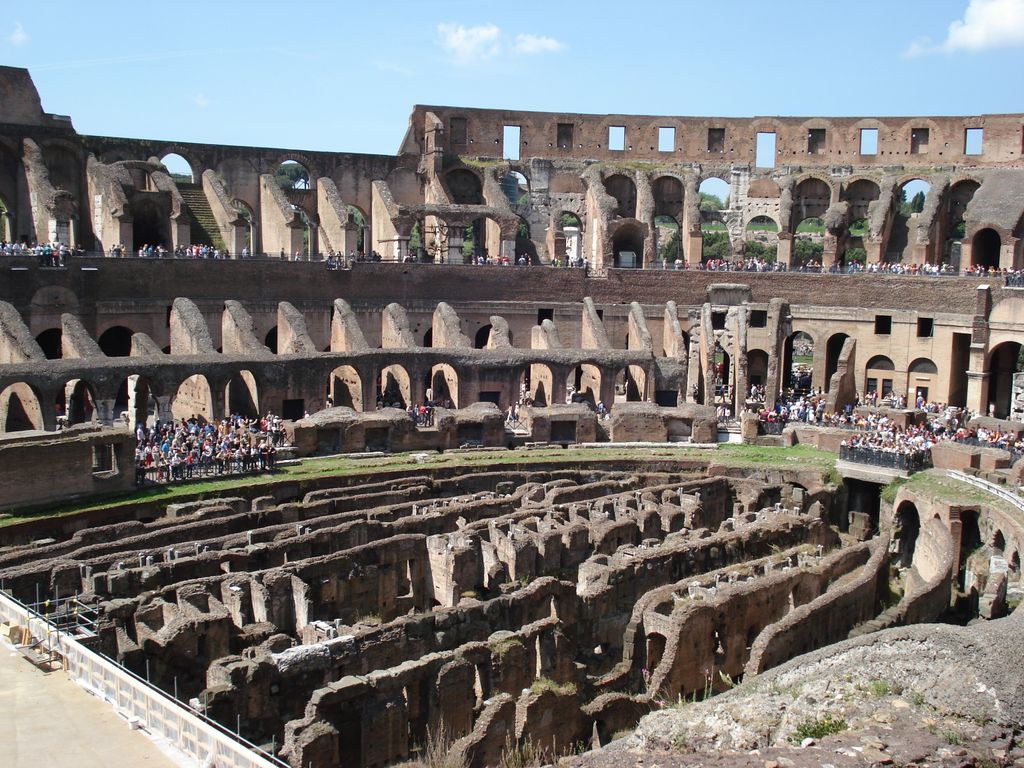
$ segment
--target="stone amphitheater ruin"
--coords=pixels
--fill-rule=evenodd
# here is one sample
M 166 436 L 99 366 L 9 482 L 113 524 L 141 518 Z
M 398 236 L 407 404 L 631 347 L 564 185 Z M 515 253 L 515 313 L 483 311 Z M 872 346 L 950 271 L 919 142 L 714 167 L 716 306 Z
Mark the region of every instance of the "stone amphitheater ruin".
M 968 407 L 986 425 L 1021 434 L 1024 293 L 1002 274 L 1024 268 L 1024 115 L 918 118 L 701 118 L 565 115 L 416 106 L 397 156 L 372 156 L 78 135 L 68 118 L 45 113 L 27 70 L 0 67 L 0 240 L 61 243 L 80 249 L 56 267 L 29 251 L 0 256 L 0 584 L 0 619 L 70 665 L 72 641 L 164 693 L 159 715 L 147 705 L 143 722 L 205 765 L 373 768 L 422 760 L 442 741 L 448 766 L 514 765 L 531 748 L 538 763 L 603 745 L 655 717 L 609 749 L 567 759 L 586 765 L 628 765 L 656 753 L 661 764 L 763 765 L 801 730 L 785 708 L 845 706 L 849 691 L 779 703 L 797 674 L 828 675 L 829 658 L 855 658 L 872 671 L 888 649 L 917 648 L 889 665 L 877 698 L 958 721 L 971 755 L 930 743 L 903 762 L 1022 764 L 1020 551 L 1024 536 L 1023 463 L 1000 449 L 946 443 L 933 450 L 934 470 L 913 474 L 834 460 L 846 431 L 802 424 L 768 436 L 752 411 L 734 422 L 752 385 L 770 409 L 794 382 L 796 356 L 835 412 L 874 391 Z M 136 494 L 135 435 L 127 424 L 272 412 L 284 416 L 290 470 L 174 496 Z M 707 233 L 723 234 L 739 257 L 754 220 L 771 222 L 780 272 L 698 270 Z M 172 708 L 241 738 L 242 752 L 217 752 L 169 726 Z M 110 258 L 111 248 L 161 244 L 170 251 L 201 243 L 226 254 L 226 259 Z M 794 255 L 806 219 L 820 219 L 823 272 L 798 271 Z M 845 272 L 855 248 L 869 264 L 951 264 L 955 275 Z M 924 651 L 946 661 L 966 689 L 908 670 Z M 813 765 L 893 761 L 873 740 L 867 754 L 829 752 Z M 701 183 L 717 176 L 730 188 L 724 210 L 701 209 Z M 907 213 L 901 190 L 916 179 L 931 187 L 921 210 Z M 302 187 L 282 188 L 274 172 L 286 161 L 305 167 Z M 774 721 L 734 713 L 769 690 Z M 325 256 L 359 251 L 383 256 L 327 270 Z M 416 425 L 406 408 L 438 400 L 432 425 Z M 666 227 L 678 234 L 681 268 L 662 257 Z M 189 161 L 192 179 L 172 175 L 162 161 L 172 152 Z M 774 135 L 771 167 L 756 159 L 757 134 Z M 524 394 L 531 400 L 512 430 L 505 414 Z M 885 749 L 913 741 L 890 725 Z M 795 750 L 771 758 L 775 765 L 804 764 Z M 89 683 L 129 710 L 101 678 Z M 912 424 L 914 408 L 888 414 Z

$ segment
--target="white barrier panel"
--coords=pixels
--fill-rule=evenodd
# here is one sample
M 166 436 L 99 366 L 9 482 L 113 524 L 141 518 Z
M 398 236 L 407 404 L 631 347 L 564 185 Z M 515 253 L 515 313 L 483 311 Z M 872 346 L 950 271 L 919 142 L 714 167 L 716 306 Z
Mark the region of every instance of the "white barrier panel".
M 1010 504 L 1023 513 L 1024 513 L 1024 499 L 1000 486 L 983 479 L 972 476 L 957 470 L 948 470 L 948 475 L 957 480 L 964 482 L 988 492 L 996 496 Z
M 6 594 L 0 592 L 0 621 L 29 628 L 34 641 L 41 641 L 41 649 L 54 652 L 65 660 L 66 670 L 74 682 L 108 702 L 116 711 L 130 721 L 136 721 L 149 732 L 164 738 L 204 768 L 279 768 L 284 765 L 254 751 L 255 747 L 238 740 L 205 721 L 186 706 L 135 677 L 108 659 L 88 649 L 68 634 L 56 631 L 44 620 L 9 598 Z

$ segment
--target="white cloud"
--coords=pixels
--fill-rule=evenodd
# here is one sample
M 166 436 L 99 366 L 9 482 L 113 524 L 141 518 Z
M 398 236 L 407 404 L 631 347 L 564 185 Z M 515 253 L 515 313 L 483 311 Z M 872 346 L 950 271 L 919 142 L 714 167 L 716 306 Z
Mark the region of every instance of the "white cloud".
M 29 34 L 25 31 L 21 22 L 16 22 L 14 30 L 8 37 L 9 42 L 14 45 L 19 46 L 23 45 L 29 42 L 30 38 Z
M 204 109 L 209 106 L 209 99 L 203 93 L 199 93 L 194 97 L 194 102 L 197 107 L 201 109 Z
M 969 0 L 963 19 L 954 20 L 949 26 L 946 39 L 937 45 L 927 38 L 912 42 L 904 52 L 905 57 L 913 57 L 935 52 L 951 53 L 961 51 L 975 52 L 1000 47 L 1024 46 L 1024 0 Z
M 565 44 L 557 39 L 548 36 L 528 34 L 520 34 L 516 36 L 513 48 L 515 52 L 523 54 L 534 54 L 559 51 L 565 48 Z
M 499 53 L 501 32 L 500 28 L 492 24 L 466 27 L 462 25 L 449 22 L 438 24 L 437 29 L 439 45 L 450 54 L 454 62 L 461 65 L 471 64 L 494 57 Z

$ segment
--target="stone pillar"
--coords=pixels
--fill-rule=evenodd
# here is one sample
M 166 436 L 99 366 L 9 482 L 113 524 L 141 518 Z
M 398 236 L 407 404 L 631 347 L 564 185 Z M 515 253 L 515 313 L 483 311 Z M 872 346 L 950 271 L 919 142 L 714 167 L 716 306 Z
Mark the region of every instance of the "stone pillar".
M 549 405 L 565 404 L 567 389 L 567 379 L 569 371 L 566 367 L 561 366 L 549 365 L 553 378 L 551 392 L 549 400 Z
M 171 405 L 172 396 L 168 395 L 161 396 L 153 395 L 157 402 L 158 418 L 162 423 L 169 423 L 173 421 Z
M 703 237 L 701 231 L 697 229 L 686 234 L 685 257 L 689 264 L 690 268 L 694 268 L 701 263 L 703 252 Z
M 606 409 L 610 411 L 614 405 L 615 399 L 615 388 L 616 368 L 603 368 L 600 370 L 601 376 L 601 380 L 599 396 L 600 400 L 604 403 Z
M 988 416 L 986 406 L 988 398 L 988 390 L 990 374 L 979 370 L 967 370 L 967 385 L 966 407 L 980 414 Z M 975 356 L 972 351 L 972 363 Z
M 101 426 L 110 427 L 114 426 L 114 414 L 115 400 L 110 398 L 97 398 L 95 403 L 96 415 L 96 420 Z
M 448 248 L 446 256 L 448 263 L 453 264 L 460 264 L 464 263 L 463 251 L 464 235 L 464 229 L 461 227 L 449 227 L 447 238 L 447 246 Z
M 793 234 L 786 232 L 780 232 L 778 236 L 777 249 L 777 262 L 788 267 L 792 267 L 793 239 Z
M 395 260 L 398 262 L 403 262 L 409 253 L 409 236 L 400 236 L 395 239 Z
M 880 239 L 876 241 L 872 240 L 864 239 L 863 246 L 866 252 L 866 263 L 873 264 L 881 263 L 883 255 L 884 241 Z
M 507 257 L 510 263 L 514 264 L 516 260 L 515 245 L 515 239 L 505 239 L 503 238 L 500 243 L 498 258 L 500 260 Z

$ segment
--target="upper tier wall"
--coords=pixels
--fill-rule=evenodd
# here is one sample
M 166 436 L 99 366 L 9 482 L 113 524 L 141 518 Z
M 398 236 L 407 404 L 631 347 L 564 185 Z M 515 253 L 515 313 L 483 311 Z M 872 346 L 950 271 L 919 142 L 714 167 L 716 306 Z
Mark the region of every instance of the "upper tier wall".
M 411 132 L 401 150 L 405 154 L 432 145 L 454 154 L 498 158 L 509 155 L 503 153 L 503 127 L 516 125 L 520 130 L 519 157 L 616 161 L 645 160 L 661 164 L 682 163 L 755 165 L 757 132 L 776 133 L 775 165 L 823 166 L 903 166 L 926 167 L 940 165 L 999 166 L 1019 164 L 1024 150 L 1024 114 L 935 117 L 767 117 L 737 118 L 567 114 L 425 106 L 417 105 L 411 118 Z M 966 129 L 982 128 L 982 154 L 966 154 Z M 877 151 L 873 154 L 861 154 L 861 129 L 877 129 Z M 609 150 L 609 127 L 625 128 L 623 149 Z M 674 128 L 671 151 L 659 151 L 659 128 Z M 440 133 L 426 114 L 431 113 L 444 123 Z

